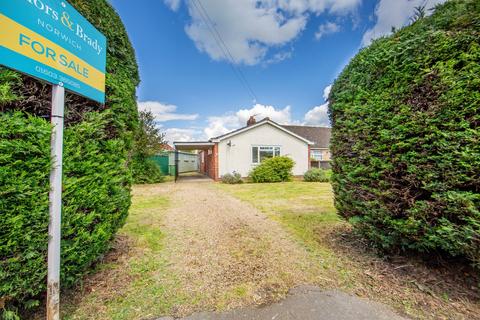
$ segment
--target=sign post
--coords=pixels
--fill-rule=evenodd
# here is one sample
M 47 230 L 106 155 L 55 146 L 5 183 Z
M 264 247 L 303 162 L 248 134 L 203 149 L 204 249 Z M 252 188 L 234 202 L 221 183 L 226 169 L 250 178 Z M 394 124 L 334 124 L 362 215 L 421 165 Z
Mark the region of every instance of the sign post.
M 48 263 L 47 288 L 47 320 L 60 320 L 59 308 L 60 280 L 60 263 L 61 241 L 61 216 L 62 194 L 62 171 L 63 149 L 64 111 L 64 102 L 65 90 L 62 85 L 53 85 L 52 90 L 52 101 L 51 122 L 52 126 L 51 141 L 51 153 L 52 163 L 50 177 L 49 208 L 49 219 Z
M 0 64 L 49 83 L 53 84 L 51 121 L 52 125 L 51 144 L 51 152 L 52 164 L 50 176 L 49 209 L 49 223 L 47 291 L 47 320 L 60 320 L 59 312 L 61 231 L 62 182 L 64 111 L 65 89 L 103 104 L 105 100 L 105 78 L 107 42 L 105 36 L 101 33 L 73 7 L 66 0 L 2 0 L 0 4 Z

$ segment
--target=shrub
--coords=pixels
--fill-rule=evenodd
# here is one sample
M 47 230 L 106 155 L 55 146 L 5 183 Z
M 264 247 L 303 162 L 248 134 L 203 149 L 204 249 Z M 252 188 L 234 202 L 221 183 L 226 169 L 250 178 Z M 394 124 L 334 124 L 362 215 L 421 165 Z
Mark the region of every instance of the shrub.
M 164 181 L 164 178 L 158 165 L 156 165 L 154 161 L 150 160 L 149 158 L 162 151 L 165 143 L 166 145 L 165 134 L 161 133 L 155 122 L 155 117 L 151 111 L 139 111 L 139 126 L 135 135 L 132 170 L 133 174 L 134 183 L 140 184 L 149 183 L 159 183 Z
M 273 182 L 279 182 L 290 181 L 292 177 L 292 170 L 294 166 L 295 162 L 290 158 L 286 156 L 280 156 L 278 157 L 270 158 L 263 161 L 261 164 L 254 168 L 250 174 L 252 181 L 256 183 Z
M 138 125 L 135 91 L 139 78 L 134 53 L 121 20 L 106 0 L 70 0 L 72 4 L 108 38 L 106 86 L 106 102 L 104 106 L 70 93 L 66 94 L 63 191 L 61 284 L 66 287 L 76 282 L 86 271 L 109 247 L 109 242 L 126 219 L 130 202 L 131 176 L 131 151 L 133 143 L 133 135 Z M 48 116 L 50 112 L 51 86 L 34 79 L 0 67 L 0 172 L 0 304 L 11 309 L 37 305 L 36 299 L 46 290 L 46 260 L 48 237 L 48 203 L 50 160 L 50 126 Z
M 158 165 L 153 161 L 149 159 L 143 158 L 134 158 L 132 165 L 133 179 L 135 184 L 150 184 L 159 183 L 163 182 L 165 178 L 162 173 Z
M 456 256 L 465 256 L 475 263 L 480 263 L 480 90 L 480 46 L 478 41 L 480 33 L 480 1 L 468 0 L 464 1 L 450 1 L 438 7 L 432 16 L 422 19 L 388 37 L 376 41 L 353 59 L 335 82 L 330 97 L 330 111 L 332 122 L 333 184 L 337 208 L 340 214 L 354 222 L 356 228 L 384 250 L 409 249 L 425 252 L 436 250 Z
M 326 170 L 318 168 L 312 168 L 307 171 L 304 175 L 304 181 L 311 182 L 329 182 L 330 180 Z
M 241 177 L 240 173 L 234 171 L 233 173 L 228 173 L 222 176 L 221 179 L 222 183 L 229 184 L 239 184 L 243 183 L 242 177 Z

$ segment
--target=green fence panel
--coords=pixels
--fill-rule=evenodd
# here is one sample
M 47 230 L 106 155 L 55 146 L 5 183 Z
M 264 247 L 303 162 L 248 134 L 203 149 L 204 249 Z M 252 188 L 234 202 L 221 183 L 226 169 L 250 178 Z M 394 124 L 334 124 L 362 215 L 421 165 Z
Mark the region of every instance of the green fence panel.
M 161 155 L 156 155 L 149 158 L 154 162 L 154 163 L 158 165 L 161 171 L 164 175 L 168 175 L 170 174 L 169 169 L 169 159 L 168 154 L 163 154 Z

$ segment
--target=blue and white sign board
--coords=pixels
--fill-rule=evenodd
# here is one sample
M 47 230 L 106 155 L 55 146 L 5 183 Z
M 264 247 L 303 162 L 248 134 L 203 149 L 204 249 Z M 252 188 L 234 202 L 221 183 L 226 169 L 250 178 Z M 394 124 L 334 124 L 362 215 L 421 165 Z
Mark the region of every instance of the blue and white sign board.
M 0 0 L 0 64 L 56 85 L 60 85 L 71 91 L 101 103 L 105 102 L 105 78 L 107 41 L 103 35 L 66 1 L 62 0 Z

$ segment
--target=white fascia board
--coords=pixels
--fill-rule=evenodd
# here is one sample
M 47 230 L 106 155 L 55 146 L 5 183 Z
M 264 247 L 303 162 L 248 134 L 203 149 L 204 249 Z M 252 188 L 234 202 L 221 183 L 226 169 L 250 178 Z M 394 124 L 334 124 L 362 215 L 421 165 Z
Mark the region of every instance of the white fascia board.
M 237 131 L 235 131 L 222 137 L 218 139 L 211 139 L 212 142 L 217 142 L 217 143 L 221 141 L 242 133 L 246 131 L 250 130 L 265 124 L 269 124 L 275 127 L 280 130 L 285 132 L 297 138 L 298 139 L 303 141 L 310 145 L 314 145 L 315 143 L 308 140 L 290 131 L 274 122 L 270 120 L 264 122 L 262 122 L 249 126 Z

